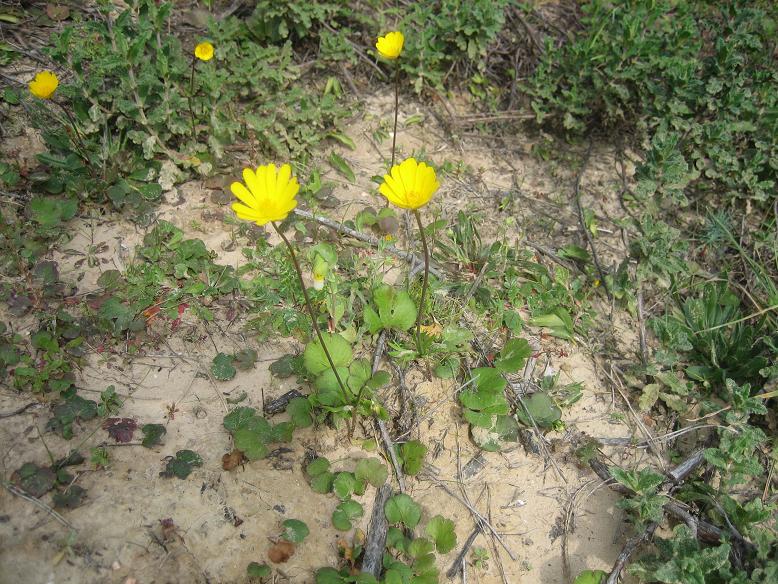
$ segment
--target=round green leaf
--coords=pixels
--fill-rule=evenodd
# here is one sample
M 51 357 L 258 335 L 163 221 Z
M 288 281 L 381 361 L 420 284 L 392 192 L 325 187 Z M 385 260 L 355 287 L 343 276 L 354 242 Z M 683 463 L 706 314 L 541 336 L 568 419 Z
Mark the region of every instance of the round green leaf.
M 353 355 L 350 344 L 341 336 L 337 334 L 327 333 L 321 333 L 325 344 L 336 367 L 347 367 L 351 362 Z M 312 375 L 317 376 L 330 368 L 326 354 L 317 339 L 308 343 L 305 350 L 303 358 L 304 365 L 307 371 Z
M 295 519 L 287 519 L 281 524 L 284 528 L 283 538 L 293 543 L 300 543 L 306 538 L 309 533 L 309 529 L 305 522 Z
M 366 458 L 361 460 L 356 464 L 355 473 L 356 478 L 365 480 L 375 487 L 379 487 L 385 483 L 388 476 L 388 471 L 386 467 L 380 460 L 373 458 Z
M 418 524 L 421 518 L 421 509 L 407 494 L 398 494 L 389 498 L 384 508 L 386 517 L 389 522 L 393 524 L 400 523 L 411 529 L 415 528 Z

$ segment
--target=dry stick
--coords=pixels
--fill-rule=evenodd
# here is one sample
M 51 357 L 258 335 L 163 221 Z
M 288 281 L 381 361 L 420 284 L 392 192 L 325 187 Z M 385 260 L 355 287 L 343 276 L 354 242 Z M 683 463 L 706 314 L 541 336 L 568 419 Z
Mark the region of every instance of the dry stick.
M 702 519 L 691 517 L 696 525 L 698 539 L 708 543 L 720 543 L 727 535 L 726 531 Z M 611 475 L 608 468 L 600 461 L 596 459 L 592 459 L 589 464 L 592 469 L 605 483 L 613 491 L 626 496 L 634 496 L 635 494 L 632 490 L 617 482 Z M 681 505 L 674 501 L 670 501 L 663 506 L 665 513 L 687 524 L 690 516 L 689 512 Z M 732 537 L 748 551 L 756 551 L 753 543 L 733 533 Z M 675 474 L 683 479 L 697 467 L 685 462 L 674 468 L 678 469 L 684 467 L 684 474 Z M 698 459 L 698 455 L 696 451 L 690 458 Z
M 24 412 L 28 409 L 34 406 L 39 404 L 41 402 L 32 402 L 27 404 L 9 412 L 0 413 L 0 419 L 12 417 L 20 414 Z
M 446 576 L 451 579 L 460 571 L 464 565 L 468 551 L 475 541 L 478 535 L 482 533 L 482 528 L 478 523 L 465 542 L 460 552 L 455 559 L 446 573 Z
M 39 500 L 29 495 L 14 485 L 3 481 L 2 484 L 9 492 L 19 497 L 32 503 L 46 512 L 64 526 L 75 532 L 77 532 L 76 528 L 57 512 L 47 505 Z
M 316 321 L 315 313 L 314 313 L 308 292 L 303 279 L 302 271 L 293 248 L 290 242 L 279 228 L 275 221 L 270 221 L 276 232 L 284 242 L 289 250 L 290 256 L 299 278 L 306 306 L 319 342 L 327 358 L 329 364 L 337 380 L 343 394 L 344 399 L 347 404 L 349 400 L 347 392 L 322 336 Z M 349 436 L 353 435 L 353 422 L 349 432 Z
M 442 482 L 427 473 L 426 478 L 434 483 L 452 497 L 454 498 L 467 508 L 473 516 L 477 524 L 488 529 L 494 537 L 497 540 L 513 561 L 517 561 L 517 558 L 497 531 L 486 518 L 471 505 L 454 493 Z
M 429 271 L 429 251 L 420 214 L 417 208 L 413 211 L 418 227 L 424 255 L 424 274 L 419 306 L 416 322 L 416 336 L 417 352 L 422 356 L 421 337 L 421 333 L 420 329 L 424 311 L 424 303 L 428 285 Z
M 578 213 L 579 223 L 586 240 L 592 251 L 592 257 L 599 275 L 601 283 L 605 290 L 609 300 L 612 300 L 612 296 L 608 287 L 605 277 L 605 273 L 601 265 L 593 239 L 591 234 L 587 228 L 585 223 L 583 209 L 581 202 L 580 183 L 589 161 L 593 147 L 593 140 L 590 138 L 586 154 L 580 170 L 576 176 L 574 184 L 574 197 Z
M 299 217 L 309 220 L 313 220 L 342 234 L 363 242 L 377 248 L 381 246 L 381 242 L 376 238 L 353 229 L 349 228 L 338 222 L 325 217 L 319 216 L 309 211 L 296 209 L 292 212 Z M 383 250 L 413 264 L 419 264 L 423 261 L 414 254 L 391 245 L 385 245 Z M 430 273 L 442 280 L 446 278 L 441 269 L 431 265 L 429 268 Z
M 616 584 L 620 574 L 630 558 L 641 545 L 652 537 L 659 524 L 655 522 L 648 525 L 642 533 L 628 540 L 619 554 L 613 567 L 604 584 Z
M 383 420 L 374 415 L 375 424 L 384 444 L 385 449 L 394 469 L 398 483 L 400 492 L 405 493 L 405 484 L 404 477 L 401 466 L 397 457 L 394 444 Z M 385 348 L 386 335 L 386 331 L 382 330 L 378 338 L 372 364 L 372 372 L 373 376 L 377 372 L 383 352 Z
M 385 513 L 384 508 L 389 498 L 392 494 L 392 488 L 390 484 L 386 483 L 377 490 L 366 538 L 361 573 L 371 573 L 378 580 L 383 566 L 383 559 L 388 528 L 388 522 Z

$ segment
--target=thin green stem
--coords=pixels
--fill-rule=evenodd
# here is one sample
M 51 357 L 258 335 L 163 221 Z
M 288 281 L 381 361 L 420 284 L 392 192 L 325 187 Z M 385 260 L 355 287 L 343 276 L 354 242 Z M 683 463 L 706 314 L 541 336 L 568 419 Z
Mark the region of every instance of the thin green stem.
M 62 104 L 53 100 L 50 100 L 62 110 L 74 132 L 73 139 L 73 145 L 88 165 L 91 161 L 86 153 L 86 147 L 81 134 L 72 115 L 66 107 Z
M 395 75 L 394 77 L 395 93 L 394 122 L 392 145 L 392 154 L 391 159 L 390 172 L 395 163 L 396 143 L 398 121 L 399 101 L 399 75 L 400 69 L 398 61 L 395 61 Z
M 319 342 L 325 354 L 329 364 L 343 393 L 345 403 L 349 402 L 349 395 L 343 382 L 342 381 L 317 324 L 317 321 L 308 292 L 303 279 L 302 271 L 291 243 L 279 228 L 274 220 L 272 224 L 276 232 L 281 238 L 287 246 L 291 258 L 299 279 L 303 294 L 306 306 Z
M 417 208 L 413 212 L 418 226 L 424 254 L 424 272 L 422 288 L 420 299 L 419 309 L 417 313 L 416 328 L 416 336 L 417 352 L 422 356 L 421 333 L 420 329 L 424 311 L 426 291 L 427 292 L 429 273 L 429 251 L 423 226 L 421 216 Z
M 194 78 L 195 74 L 196 61 L 198 60 L 194 56 L 192 60 L 192 65 L 190 79 L 190 85 L 189 89 L 188 102 L 191 120 L 192 132 L 192 138 L 196 141 L 195 117 L 193 109 Z

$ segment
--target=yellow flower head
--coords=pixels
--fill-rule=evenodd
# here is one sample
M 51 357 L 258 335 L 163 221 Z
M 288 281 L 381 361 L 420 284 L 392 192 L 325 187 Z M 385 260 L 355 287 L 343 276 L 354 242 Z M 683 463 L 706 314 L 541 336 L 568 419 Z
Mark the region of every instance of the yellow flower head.
M 261 226 L 273 221 L 282 221 L 297 205 L 296 196 L 299 190 L 300 186 L 296 178 L 292 176 L 290 164 L 284 164 L 277 171 L 275 163 L 257 167 L 256 172 L 249 168 L 243 169 L 243 177 L 245 184 L 236 181 L 231 184 L 231 191 L 241 202 L 232 203 L 232 208 L 240 219 L 251 221 Z
M 393 60 L 398 58 L 400 56 L 404 42 L 404 36 L 400 31 L 388 32 L 384 37 L 379 37 L 376 43 L 376 48 L 381 56 L 387 59 Z
M 379 188 L 379 192 L 383 195 L 393 204 L 401 208 L 414 210 L 426 205 L 440 186 L 436 178 L 435 170 L 424 163 L 419 163 L 413 158 L 408 158 L 400 164 L 392 167 L 390 175 L 384 175 L 384 181 Z
M 29 84 L 29 90 L 32 95 L 41 99 L 49 99 L 53 95 L 57 88 L 59 83 L 57 75 L 50 71 L 42 71 L 37 73 L 34 79 Z
M 208 61 L 213 58 L 214 54 L 214 49 L 213 45 L 209 42 L 205 41 L 200 43 L 196 45 L 194 53 L 197 58 L 203 61 Z

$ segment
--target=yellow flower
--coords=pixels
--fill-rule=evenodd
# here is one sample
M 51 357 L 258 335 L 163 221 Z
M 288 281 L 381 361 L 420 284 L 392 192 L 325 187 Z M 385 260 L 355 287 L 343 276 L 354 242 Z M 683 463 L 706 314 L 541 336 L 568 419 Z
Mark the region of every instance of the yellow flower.
M 297 206 L 296 195 L 299 190 L 300 186 L 296 178 L 292 176 L 290 164 L 283 164 L 277 172 L 275 163 L 257 167 L 256 172 L 249 168 L 243 169 L 243 177 L 245 184 L 236 181 L 231 184 L 231 191 L 242 203 L 232 203 L 232 208 L 240 219 L 251 221 L 261 226 L 273 221 L 279 221 L 285 219 L 291 210 Z
M 376 48 L 381 56 L 387 59 L 393 60 L 398 58 L 400 56 L 404 42 L 404 36 L 400 31 L 388 32 L 384 37 L 379 37 L 376 43 Z
M 392 167 L 390 175 L 384 175 L 384 182 L 380 185 L 379 190 L 391 203 L 401 208 L 414 210 L 426 205 L 440 186 L 436 178 L 435 170 L 424 163 L 419 163 L 413 158 L 408 158 L 400 164 Z
M 197 58 L 203 61 L 209 61 L 214 55 L 214 49 L 213 45 L 209 42 L 205 41 L 200 43 L 196 45 L 194 53 Z
M 32 95 L 41 99 L 49 99 L 53 95 L 57 88 L 59 83 L 57 75 L 50 71 L 42 71 L 37 73 L 34 79 L 29 84 L 29 90 Z

